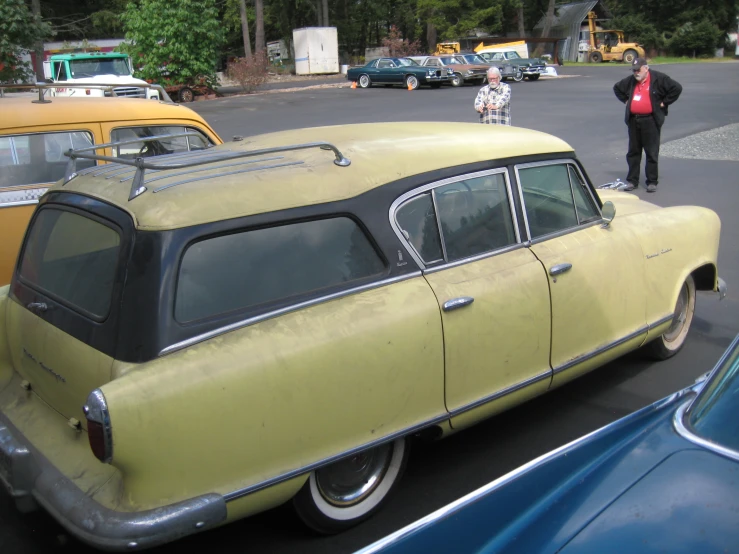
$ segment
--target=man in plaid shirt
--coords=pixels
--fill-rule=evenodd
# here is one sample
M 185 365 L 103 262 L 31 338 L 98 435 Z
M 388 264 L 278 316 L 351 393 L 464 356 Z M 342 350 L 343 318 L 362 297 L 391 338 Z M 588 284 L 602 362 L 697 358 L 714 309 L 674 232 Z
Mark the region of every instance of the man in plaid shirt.
M 480 89 L 474 103 L 475 110 L 480 113 L 480 123 L 487 124 L 492 124 L 511 125 L 510 108 L 511 89 L 509 85 L 501 82 L 501 74 L 497 67 L 491 66 L 487 73 L 488 84 Z

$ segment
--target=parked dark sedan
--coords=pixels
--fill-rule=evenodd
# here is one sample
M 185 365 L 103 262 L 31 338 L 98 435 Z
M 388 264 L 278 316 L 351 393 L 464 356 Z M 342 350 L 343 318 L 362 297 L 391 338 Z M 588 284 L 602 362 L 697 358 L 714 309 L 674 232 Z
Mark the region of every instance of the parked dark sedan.
M 539 458 L 360 551 L 364 553 L 534 553 L 587 554 L 596 553 L 722 553 L 739 551 L 739 338 L 738 336 L 707 379 Z
M 438 89 L 443 84 L 449 80 L 448 72 L 443 68 L 436 68 L 422 67 L 416 62 L 408 58 L 395 58 L 389 57 L 372 60 L 362 67 L 348 69 L 347 76 L 348 80 L 357 82 L 360 88 L 368 88 L 374 84 L 397 85 L 413 90 L 425 85 Z
M 514 64 L 505 60 L 489 61 L 486 60 L 478 54 L 472 53 L 461 53 L 457 55 L 461 57 L 468 63 L 472 64 L 493 66 L 498 67 L 501 74 L 501 80 L 513 79 L 514 81 L 519 82 L 524 79 L 523 71 L 520 65 Z
M 497 63 L 506 63 L 519 66 L 527 80 L 535 81 L 539 79 L 540 75 L 546 73 L 546 64 L 542 59 L 536 58 L 521 58 L 519 54 L 514 50 L 501 52 L 482 52 L 478 55 L 489 61 Z

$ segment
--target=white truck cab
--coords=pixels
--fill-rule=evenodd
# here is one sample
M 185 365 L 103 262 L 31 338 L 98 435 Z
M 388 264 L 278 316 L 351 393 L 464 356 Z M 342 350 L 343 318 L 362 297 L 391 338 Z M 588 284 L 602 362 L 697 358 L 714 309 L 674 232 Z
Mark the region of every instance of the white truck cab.
M 156 99 L 161 99 L 159 91 L 146 87 L 147 83 L 140 79 L 134 78 L 131 61 L 126 54 L 114 52 L 76 52 L 65 54 L 55 54 L 50 56 L 48 60 L 44 61 L 44 74 L 47 82 L 59 84 L 50 91 L 52 96 L 112 96 L 110 91 L 96 85 L 120 83 L 120 87 L 113 88 L 116 96 Z M 65 87 L 65 83 L 77 85 L 84 85 L 89 84 L 91 88 Z M 140 87 L 135 85 L 145 85 Z

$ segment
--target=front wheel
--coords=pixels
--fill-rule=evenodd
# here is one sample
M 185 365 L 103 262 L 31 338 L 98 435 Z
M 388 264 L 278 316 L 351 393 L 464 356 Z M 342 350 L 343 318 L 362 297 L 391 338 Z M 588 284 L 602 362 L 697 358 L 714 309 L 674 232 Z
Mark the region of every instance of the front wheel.
M 632 49 L 628 49 L 624 54 L 623 58 L 623 62 L 629 64 L 633 63 L 634 61 L 638 56 L 638 52 Z
M 523 81 L 524 77 L 524 75 L 522 71 L 519 71 L 514 74 L 513 79 L 515 82 L 519 82 Z
M 460 87 L 463 83 L 463 79 L 461 75 L 462 74 L 455 73 L 452 78 L 451 81 L 451 85 L 455 87 Z
M 358 82 L 360 87 L 363 88 L 369 88 L 371 85 L 371 81 L 369 76 L 365 74 L 364 74 L 359 77 L 359 78 Z
M 334 534 L 349 528 L 372 516 L 387 499 L 400 479 L 407 463 L 410 446 L 404 437 L 392 442 L 373 448 L 312 472 L 307 482 L 294 498 L 293 503 L 298 515 L 304 523 L 317 532 L 324 534 Z
M 416 90 L 419 86 L 419 81 L 417 77 L 413 75 L 408 75 L 405 80 L 406 88 L 409 90 Z
M 188 103 L 194 101 L 194 94 L 193 90 L 187 87 L 182 87 L 178 92 L 178 98 L 181 103 Z
M 696 296 L 696 291 L 693 278 L 689 275 L 679 293 L 671 326 L 665 333 L 645 346 L 645 352 L 652 358 L 659 360 L 664 360 L 673 356 L 683 347 L 694 316 Z

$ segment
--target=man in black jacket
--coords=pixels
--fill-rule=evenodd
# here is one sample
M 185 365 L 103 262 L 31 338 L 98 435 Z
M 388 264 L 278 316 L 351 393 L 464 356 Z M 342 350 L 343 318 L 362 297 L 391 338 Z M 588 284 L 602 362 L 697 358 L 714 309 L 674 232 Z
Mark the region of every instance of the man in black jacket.
M 656 192 L 658 181 L 658 160 L 661 128 L 668 113 L 668 106 L 676 101 L 682 92 L 682 86 L 665 74 L 650 69 L 645 59 L 637 57 L 632 64 L 633 75 L 616 83 L 613 88 L 616 97 L 625 104 L 625 121 L 628 127 L 629 145 L 626 158 L 628 164 L 627 187 L 623 190 L 633 190 L 638 187 L 639 182 L 642 148 L 646 155 L 646 168 L 645 166 L 647 192 Z

